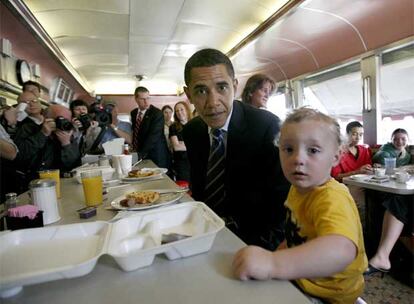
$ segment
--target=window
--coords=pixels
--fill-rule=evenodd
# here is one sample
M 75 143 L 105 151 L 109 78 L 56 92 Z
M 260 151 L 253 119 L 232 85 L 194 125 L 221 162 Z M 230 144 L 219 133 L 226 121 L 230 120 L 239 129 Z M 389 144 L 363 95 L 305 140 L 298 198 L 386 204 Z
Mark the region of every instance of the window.
M 358 62 L 314 76 L 305 79 L 304 84 L 304 105 L 308 105 L 336 118 L 342 127 L 352 120 L 362 121 L 362 96 L 360 66 Z
M 379 143 L 385 143 L 390 141 L 390 137 L 393 131 L 398 128 L 402 128 L 406 129 L 410 136 L 410 142 L 414 136 L 414 49 L 414 45 L 410 45 L 405 47 L 385 53 L 382 57 L 381 74 L 381 96 L 380 100 L 382 115 Z
M 278 95 L 273 95 L 268 99 L 267 106 L 267 110 L 268 110 L 277 116 L 283 121 L 286 117 L 286 115 L 288 111 L 286 108 L 286 102 L 285 95 L 283 94 L 276 94 Z

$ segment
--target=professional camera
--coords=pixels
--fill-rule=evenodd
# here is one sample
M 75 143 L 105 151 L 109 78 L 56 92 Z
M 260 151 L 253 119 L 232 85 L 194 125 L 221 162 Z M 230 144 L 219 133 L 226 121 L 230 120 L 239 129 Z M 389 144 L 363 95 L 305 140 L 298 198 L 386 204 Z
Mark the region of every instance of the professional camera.
M 55 120 L 56 128 L 61 130 L 64 131 L 69 131 L 73 129 L 73 126 L 71 122 L 65 118 L 61 116 L 57 116 Z
M 95 121 L 97 121 L 98 122 L 100 126 L 107 126 L 111 124 L 112 122 L 112 111 L 114 106 L 110 104 L 103 106 L 102 104 L 96 103 L 91 106 L 91 110 L 90 112 L 95 114 Z
M 89 114 L 82 114 L 77 118 L 81 124 L 81 127 L 79 129 L 80 131 L 84 131 L 88 129 L 91 125 L 91 118 Z

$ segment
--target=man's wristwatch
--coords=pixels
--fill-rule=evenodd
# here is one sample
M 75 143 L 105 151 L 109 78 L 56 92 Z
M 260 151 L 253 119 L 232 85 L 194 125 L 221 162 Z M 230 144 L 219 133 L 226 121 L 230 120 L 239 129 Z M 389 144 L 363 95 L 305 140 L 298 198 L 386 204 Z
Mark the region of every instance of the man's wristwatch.
M 112 125 L 112 129 L 115 131 L 119 130 L 117 129 L 119 128 L 115 125 Z

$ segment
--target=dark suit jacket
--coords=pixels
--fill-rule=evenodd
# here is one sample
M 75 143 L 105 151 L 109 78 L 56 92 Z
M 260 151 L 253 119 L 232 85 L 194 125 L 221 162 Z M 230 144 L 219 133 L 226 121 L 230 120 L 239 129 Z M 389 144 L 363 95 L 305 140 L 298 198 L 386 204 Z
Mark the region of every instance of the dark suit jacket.
M 278 149 L 274 143 L 280 129 L 280 120 L 270 112 L 258 109 L 234 100 L 232 116 L 229 125 L 227 136 L 225 180 L 226 200 L 223 206 L 214 210 L 221 216 L 231 216 L 235 218 L 239 227 L 236 232 L 246 243 L 259 245 L 273 250 L 283 238 L 283 226 L 285 214 L 283 204 L 286 198 L 289 187 L 281 169 Z M 203 201 L 210 144 L 207 126 L 200 117 L 196 117 L 185 125 L 183 134 L 191 167 L 191 188 L 194 199 Z
M 164 118 L 161 110 L 151 105 L 150 106 L 143 117 L 138 134 L 135 134 L 136 117 L 138 112 L 138 108 L 131 111 L 131 118 L 133 134 L 133 139 L 138 135 L 139 150 L 137 151 L 139 155 L 146 159 L 150 159 L 159 167 L 169 168 L 170 162 L 170 157 L 168 148 L 164 133 Z

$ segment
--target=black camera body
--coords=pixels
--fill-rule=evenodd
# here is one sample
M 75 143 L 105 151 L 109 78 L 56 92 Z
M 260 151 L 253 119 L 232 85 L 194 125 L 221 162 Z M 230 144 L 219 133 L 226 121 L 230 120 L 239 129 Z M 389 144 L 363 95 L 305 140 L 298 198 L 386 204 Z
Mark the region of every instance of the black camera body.
M 111 124 L 112 122 L 112 111 L 114 106 L 112 105 L 108 105 L 104 106 L 100 104 L 96 103 L 91 106 L 91 113 L 95 113 L 95 121 L 97 121 L 100 126 L 107 126 Z
M 77 118 L 81 124 L 81 127 L 79 129 L 80 131 L 84 131 L 88 129 L 91 125 L 91 120 L 92 120 L 89 114 L 82 114 Z
M 61 116 L 57 116 L 55 120 L 56 128 L 63 131 L 69 131 L 73 129 L 74 128 L 71 122 L 65 118 Z

